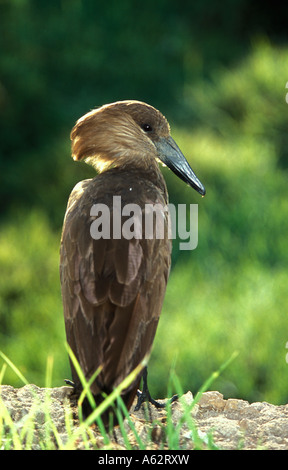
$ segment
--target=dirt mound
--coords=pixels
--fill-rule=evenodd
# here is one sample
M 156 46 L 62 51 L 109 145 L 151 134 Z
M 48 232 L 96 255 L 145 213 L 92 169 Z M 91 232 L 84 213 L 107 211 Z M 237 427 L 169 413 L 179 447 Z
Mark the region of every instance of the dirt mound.
M 281 450 L 288 449 L 288 405 L 276 406 L 265 402 L 251 403 L 237 399 L 231 399 L 225 400 L 219 392 L 211 391 L 203 394 L 200 401 L 193 408 L 188 417 L 189 427 L 187 423 L 187 416 L 182 420 L 184 409 L 180 399 L 171 405 L 171 414 L 174 427 L 180 426 L 180 431 L 178 439 L 179 449 L 194 449 L 198 441 L 200 448 L 239 449 L 266 449 Z M 48 389 L 38 387 L 34 385 L 29 385 L 16 389 L 11 386 L 2 385 L 0 389 L 2 400 L 13 422 L 17 424 L 17 429 L 20 433 L 33 411 L 34 436 L 32 442 L 32 448 L 41 448 L 41 440 L 51 422 L 57 431 L 58 437 L 64 445 L 68 440 L 67 429 L 67 410 L 72 409 L 74 417 L 74 427 L 79 426 L 76 403 L 71 399 L 72 391 L 71 387 L 63 387 Z M 148 448 L 156 450 L 160 448 L 166 447 L 164 430 L 167 425 L 167 415 L 165 409 L 157 409 L 152 405 L 142 407 L 138 412 L 131 411 L 131 420 L 142 442 L 149 442 Z M 122 449 L 127 448 L 119 428 L 112 433 L 111 444 L 113 449 Z M 128 438 L 131 446 L 136 449 L 140 448 L 133 432 L 125 425 Z M 104 444 L 103 438 L 95 426 L 92 431 L 96 445 L 101 448 Z M 192 403 L 193 397 L 191 392 L 187 392 L 182 398 L 188 404 Z M 81 448 L 85 447 L 83 441 L 80 436 L 76 443 Z M 47 391 L 49 399 L 48 404 L 49 414 L 47 414 Z

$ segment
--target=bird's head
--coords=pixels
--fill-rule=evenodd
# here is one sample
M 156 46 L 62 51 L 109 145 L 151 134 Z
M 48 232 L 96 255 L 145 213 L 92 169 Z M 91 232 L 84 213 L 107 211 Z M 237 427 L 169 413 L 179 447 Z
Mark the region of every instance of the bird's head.
M 170 134 L 170 126 L 165 117 L 155 108 L 145 103 L 131 100 L 132 101 L 121 101 L 105 105 L 88 113 L 79 119 L 71 132 L 72 148 L 72 157 L 76 160 L 84 160 L 95 167 L 100 173 L 112 166 L 119 167 L 130 162 L 142 168 L 151 163 L 151 159 L 159 160 L 173 171 L 176 175 L 195 189 L 201 194 L 205 196 L 205 188 L 198 179 Z

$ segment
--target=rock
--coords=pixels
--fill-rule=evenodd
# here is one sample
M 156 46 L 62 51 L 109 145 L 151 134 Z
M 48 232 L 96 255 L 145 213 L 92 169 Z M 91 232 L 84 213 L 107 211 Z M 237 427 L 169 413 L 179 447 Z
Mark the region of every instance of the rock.
M 264 449 L 281 450 L 288 449 L 288 405 L 277 406 L 264 402 L 251 403 L 238 399 L 224 399 L 222 394 L 216 391 L 210 391 L 203 394 L 197 404 L 193 403 L 192 393 L 188 392 L 171 405 L 170 412 L 172 421 L 167 419 L 166 409 L 158 409 L 153 406 L 144 404 L 137 413 L 131 408 L 130 419 L 141 440 L 150 449 L 169 448 L 166 427 L 170 425 L 169 437 L 179 449 L 207 448 L 232 449 Z M 0 407 L 0 423 L 2 414 L 5 424 L 6 436 L 2 436 L 1 448 L 9 448 L 9 426 L 7 413 L 11 418 L 15 430 L 22 439 L 18 446 L 24 448 L 26 444 L 32 449 L 51 448 L 96 448 L 103 448 L 107 443 L 96 426 L 92 426 L 85 437 L 80 430 L 77 415 L 77 404 L 73 396 L 71 387 L 48 388 L 40 388 L 34 385 L 27 385 L 18 389 L 4 385 L 0 387 L 1 398 Z M 135 435 L 125 419 L 125 437 L 118 426 L 110 437 L 109 447 L 115 449 L 126 449 L 128 439 L 131 449 L 140 448 Z
M 62 436 L 64 443 L 67 436 L 67 422 L 65 418 L 69 412 L 71 416 L 70 398 L 72 387 L 48 388 L 41 388 L 31 384 L 15 390 L 12 386 L 2 385 L 0 389 L 1 400 L 0 405 L 0 415 L 4 416 L 4 422 L 7 422 L 4 412 L 4 405 L 15 425 L 15 429 L 20 436 L 22 433 L 24 445 L 28 438 L 31 439 L 31 448 L 36 450 L 41 448 L 41 441 L 44 437 L 47 442 L 50 436 L 50 443 L 51 447 L 56 446 L 55 435 Z
M 195 416 L 196 426 L 206 433 L 213 428 L 213 435 L 215 444 L 223 449 L 261 449 L 259 448 L 279 450 L 283 449 L 288 449 L 288 405 L 276 406 L 265 402 L 249 404 L 247 401 L 235 399 L 224 400 L 222 395 L 217 392 L 205 392 L 199 403 L 198 411 Z

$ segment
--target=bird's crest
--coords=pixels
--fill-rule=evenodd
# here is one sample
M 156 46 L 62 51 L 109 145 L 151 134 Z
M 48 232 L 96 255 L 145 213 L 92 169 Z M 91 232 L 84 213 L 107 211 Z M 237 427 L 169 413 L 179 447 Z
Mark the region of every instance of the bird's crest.
M 84 160 L 93 166 L 100 172 L 104 171 L 111 166 L 119 166 L 131 160 L 136 166 L 138 156 L 138 164 L 142 166 L 146 156 L 154 156 L 156 159 L 156 151 L 153 141 L 162 136 L 168 136 L 170 131 L 168 122 L 164 116 L 157 110 L 153 107 L 144 103 L 137 101 L 119 101 L 93 110 L 86 114 L 78 120 L 71 133 L 72 147 L 72 156 L 74 160 Z

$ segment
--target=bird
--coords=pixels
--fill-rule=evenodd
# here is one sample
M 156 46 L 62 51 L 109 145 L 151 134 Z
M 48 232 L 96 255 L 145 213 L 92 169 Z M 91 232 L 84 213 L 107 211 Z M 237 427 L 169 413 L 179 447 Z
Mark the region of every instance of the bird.
M 75 161 L 84 161 L 94 167 L 97 176 L 77 183 L 69 197 L 62 230 L 60 249 L 60 278 L 67 343 L 75 356 L 87 381 L 91 379 L 96 370 L 100 371 L 89 387 L 98 406 L 145 358 L 150 356 L 163 302 L 170 270 L 172 242 L 167 229 L 169 225 L 169 214 L 166 209 L 168 202 L 168 191 L 159 163 L 169 168 L 183 181 L 204 197 L 206 189 L 197 177 L 171 135 L 169 123 L 163 114 L 151 105 L 138 100 L 125 100 L 107 104 L 91 110 L 77 121 L 70 133 L 72 156 Z M 124 226 L 130 218 L 122 213 L 115 201 L 115 197 L 125 208 L 137 205 L 143 218 L 146 207 L 158 206 L 165 229 L 162 237 L 157 237 L 154 226 L 149 237 L 145 237 L 145 223 L 134 231 L 134 237 L 125 235 Z M 128 411 L 138 393 L 142 374 L 147 380 L 147 367 L 143 368 L 130 385 L 120 393 Z M 70 359 L 73 386 L 79 394 L 83 388 L 74 364 Z M 113 237 L 113 230 L 116 226 L 116 220 L 121 221 L 123 229 Z M 91 413 L 90 405 L 84 399 L 83 408 L 85 417 Z M 92 225 L 98 221 L 98 235 L 92 237 Z M 96 214 L 98 208 L 108 207 L 108 212 L 101 218 L 101 211 Z M 111 409 L 102 415 L 103 422 L 107 424 Z M 110 230 L 108 234 L 103 232 L 105 223 Z

